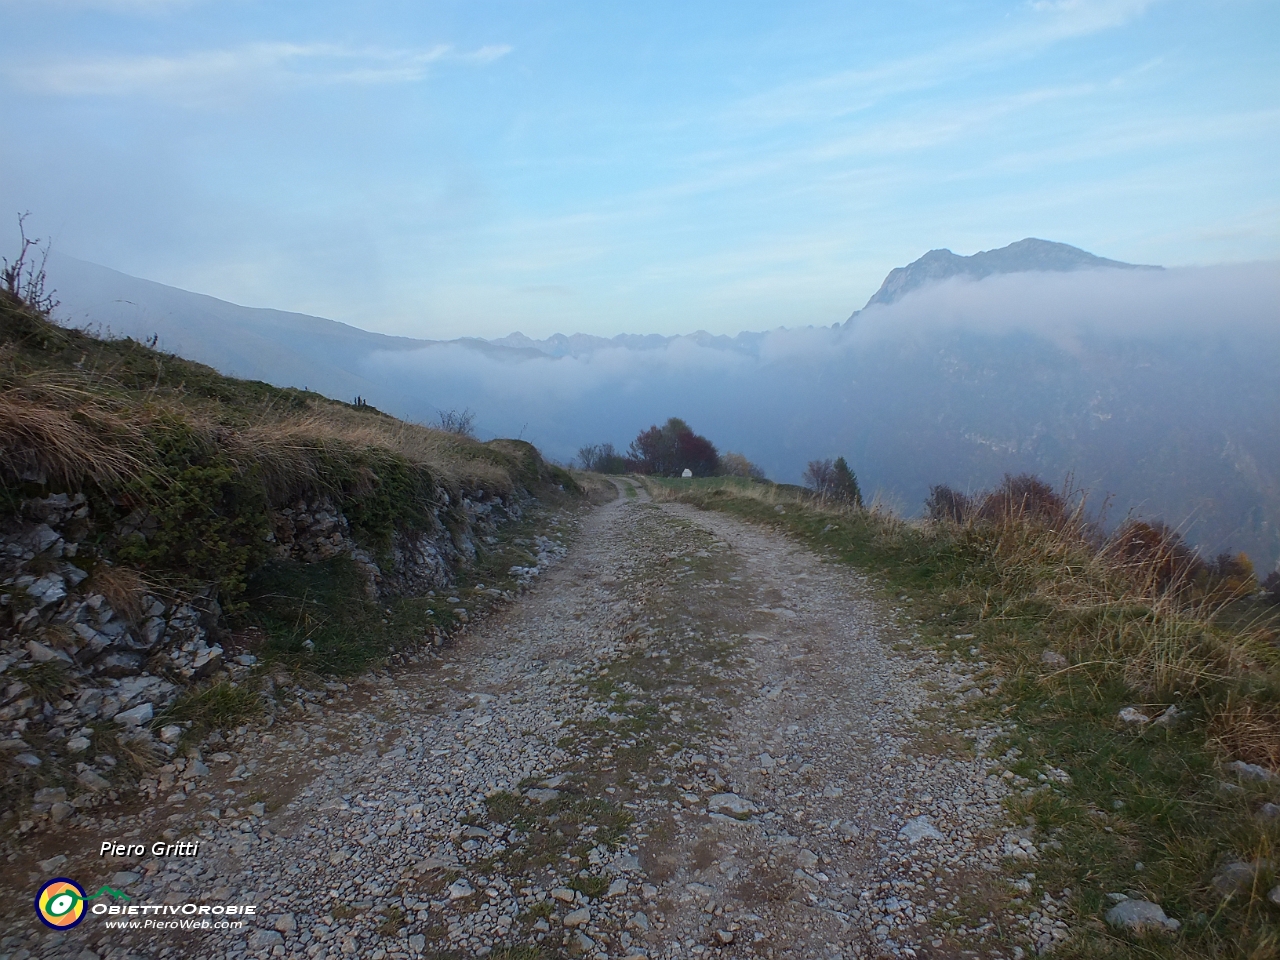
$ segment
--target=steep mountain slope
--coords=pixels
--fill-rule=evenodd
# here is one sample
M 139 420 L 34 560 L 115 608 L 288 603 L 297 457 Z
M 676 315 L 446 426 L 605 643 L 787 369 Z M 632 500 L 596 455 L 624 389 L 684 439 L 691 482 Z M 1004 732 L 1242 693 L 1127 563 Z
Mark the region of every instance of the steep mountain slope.
M 69 325 L 145 341 L 156 336 L 158 348 L 206 364 L 227 375 L 285 386 L 306 387 L 336 399 L 350 400 L 357 395 L 367 396 L 375 386 L 360 374 L 357 361 L 374 352 L 419 348 L 428 342 L 373 333 L 332 320 L 278 310 L 247 307 L 143 279 L 63 255 L 50 257 L 49 274 L 61 305 L 56 315 Z

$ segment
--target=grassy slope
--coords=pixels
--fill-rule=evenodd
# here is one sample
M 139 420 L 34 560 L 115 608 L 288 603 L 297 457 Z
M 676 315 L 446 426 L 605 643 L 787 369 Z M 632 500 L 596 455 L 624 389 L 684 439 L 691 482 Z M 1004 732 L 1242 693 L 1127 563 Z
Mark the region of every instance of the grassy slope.
M 123 579 L 157 594 L 183 594 L 215 586 L 233 632 L 223 640 L 229 654 L 254 651 L 272 668 L 286 667 L 305 677 L 350 673 L 458 626 L 460 605 L 475 613 L 498 601 L 488 590 L 512 586 L 507 569 L 532 562 L 528 538 L 542 522 L 539 510 L 527 511 L 525 520 L 504 525 L 495 543 L 480 545 L 476 563 L 459 572 L 459 604 L 436 597 L 371 600 L 353 563 L 343 557 L 315 565 L 271 560 L 266 542 L 271 510 L 302 498 L 329 497 L 348 515 L 357 540 L 384 557 L 394 530 L 434 530 L 441 491 L 450 499 L 440 517 L 450 531 L 465 524 L 459 498 L 487 492 L 540 498 L 542 508 L 576 503 L 582 491 L 568 473 L 544 462 L 533 446 L 516 440 L 478 441 L 397 420 L 372 408 L 339 403 L 310 392 L 225 377 L 209 368 L 128 340 L 105 340 L 63 329 L 0 293 L 0 518 L 24 498 L 56 492 L 87 492 L 93 509 L 89 545 L 74 561 L 90 572 L 86 590 Z M 258 699 L 249 691 L 223 684 L 191 692 L 165 718 L 192 719 L 200 728 L 235 723 L 255 708 Z M 151 514 L 158 526 L 146 539 L 119 535 L 118 522 L 130 515 Z M 66 681 L 50 677 L 51 696 Z
M 1161 608 L 1159 600 L 1138 601 L 1056 540 L 1024 532 L 924 527 L 872 512 L 827 510 L 806 502 L 798 490 L 731 480 L 649 481 L 655 492 L 775 527 L 842 561 L 872 573 L 889 597 L 921 622 L 918 640 L 990 664 L 1001 691 L 981 708 L 1017 719 L 1019 734 L 1011 744 L 1023 752 L 1013 770 L 1034 785 L 1047 765 L 1068 770 L 1071 783 L 1014 797 L 1009 805 L 1015 821 L 1030 818 L 1062 847 L 1042 849 L 1031 902 L 1044 890 L 1072 889 L 1075 936 L 1055 957 L 1275 957 L 1280 929 L 1280 909 L 1265 899 L 1278 877 L 1265 864 L 1253 884 L 1224 899 L 1212 883 L 1224 862 L 1272 858 L 1280 827 L 1257 814 L 1262 802 L 1280 802 L 1280 790 L 1269 784 L 1238 780 L 1222 767 L 1234 755 L 1259 760 L 1274 744 L 1274 650 L 1278 625 L 1274 610 L 1238 604 L 1225 611 Z M 1102 921 L 1112 892 L 1155 900 L 1184 924 L 1177 937 L 1132 938 L 1115 935 Z M 1188 716 L 1173 728 L 1124 729 L 1116 715 L 1121 708 L 1135 705 L 1151 716 L 1177 702 Z M 1047 666 L 1040 658 L 1047 649 L 1067 654 L 1069 668 Z M 1225 669 L 1219 657 L 1224 649 L 1237 651 L 1241 663 Z

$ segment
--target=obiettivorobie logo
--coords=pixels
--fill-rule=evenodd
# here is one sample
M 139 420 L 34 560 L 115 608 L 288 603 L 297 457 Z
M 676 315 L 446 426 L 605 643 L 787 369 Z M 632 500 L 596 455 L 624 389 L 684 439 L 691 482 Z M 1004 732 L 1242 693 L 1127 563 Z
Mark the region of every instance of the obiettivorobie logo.
M 37 893 L 34 904 L 37 915 L 44 924 L 52 929 L 65 930 L 78 925 L 87 914 L 102 917 L 108 929 L 182 930 L 239 930 L 246 926 L 246 919 L 257 914 L 257 904 L 217 903 L 119 903 L 114 901 L 130 901 L 132 897 L 105 884 L 91 896 L 75 881 L 61 876 L 46 882 Z M 99 902 L 88 906 L 88 902 L 105 896 L 110 896 L 112 903 Z
M 54 929 L 68 929 L 80 923 L 84 916 L 86 902 L 108 894 L 114 899 L 130 899 L 126 894 L 105 885 L 89 897 L 79 884 L 68 878 L 55 878 L 43 884 L 35 898 L 34 905 L 37 915 L 45 925 Z

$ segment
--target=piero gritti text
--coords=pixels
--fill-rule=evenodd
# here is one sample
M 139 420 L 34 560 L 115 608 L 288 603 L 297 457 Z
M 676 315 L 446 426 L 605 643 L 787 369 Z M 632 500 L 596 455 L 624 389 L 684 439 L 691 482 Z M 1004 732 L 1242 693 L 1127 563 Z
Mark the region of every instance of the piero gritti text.
M 154 857 L 194 857 L 198 855 L 199 841 L 184 841 L 172 842 L 158 841 L 149 845 L 142 843 L 119 843 L 111 841 L 103 841 L 100 845 L 99 856 L 125 857 L 142 856 L 149 854 Z

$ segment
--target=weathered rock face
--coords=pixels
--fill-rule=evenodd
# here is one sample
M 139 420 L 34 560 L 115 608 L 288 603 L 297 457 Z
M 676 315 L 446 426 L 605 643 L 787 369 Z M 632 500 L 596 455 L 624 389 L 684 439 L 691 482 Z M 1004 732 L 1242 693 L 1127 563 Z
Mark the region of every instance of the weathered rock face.
M 93 543 L 91 508 L 84 494 L 59 494 L 23 501 L 17 514 L 0 519 L 0 757 L 21 757 L 26 767 L 37 768 L 43 762 L 31 744 L 38 740 L 65 757 L 88 756 L 94 722 L 113 721 L 126 741 L 145 741 L 144 748 L 171 757 L 181 731 L 158 739 L 150 733 L 151 720 L 189 684 L 218 676 L 235 682 L 250 672 L 256 661 L 250 654 L 229 658 L 219 640 L 224 634 L 221 609 L 212 591 L 162 597 L 142 590 L 112 599 L 94 588 L 99 570 L 112 566 Z M 499 523 L 521 516 L 519 504 L 479 492 L 454 504 L 445 490 L 438 490 L 433 530 L 394 534 L 389 550 L 376 553 L 355 540 L 349 521 L 331 500 L 301 501 L 273 513 L 271 527 L 276 556 L 309 563 L 348 555 L 366 574 L 370 595 L 416 594 L 450 586 L 459 567 L 475 559 L 477 538 L 491 541 Z M 80 763 L 80 776 L 101 779 L 107 768 Z
M 314 563 L 340 556 L 351 557 L 366 575 L 371 595 L 413 595 L 449 586 L 454 580 L 456 568 L 476 560 L 476 540 L 491 538 L 500 523 L 522 517 L 521 505 L 512 498 L 507 500 L 480 491 L 461 500 L 451 518 L 446 512 L 454 505 L 447 490 L 435 490 L 432 530 L 410 532 L 398 531 L 393 535 L 390 550 L 381 556 L 356 542 L 347 519 L 329 498 L 298 502 L 272 515 L 272 533 L 279 557 Z
M 349 556 L 365 574 L 371 594 L 377 594 L 381 578 L 381 572 L 371 553 L 358 545 L 352 536 L 348 519 L 327 497 L 310 502 L 303 500 L 272 514 L 272 537 L 277 545 L 277 556 L 282 559 L 291 559 L 307 563 L 320 562 L 340 556 Z

